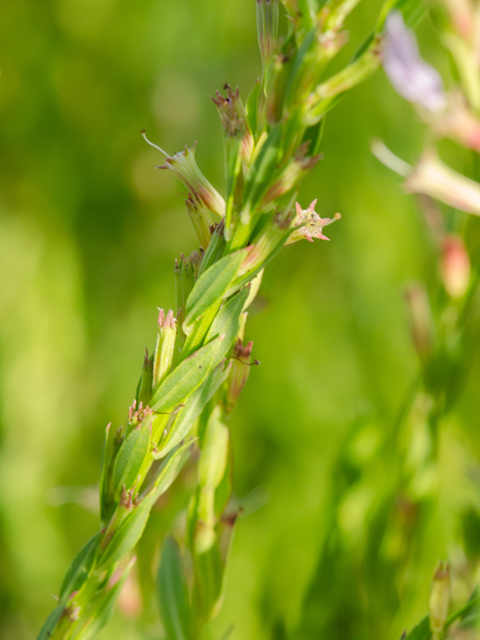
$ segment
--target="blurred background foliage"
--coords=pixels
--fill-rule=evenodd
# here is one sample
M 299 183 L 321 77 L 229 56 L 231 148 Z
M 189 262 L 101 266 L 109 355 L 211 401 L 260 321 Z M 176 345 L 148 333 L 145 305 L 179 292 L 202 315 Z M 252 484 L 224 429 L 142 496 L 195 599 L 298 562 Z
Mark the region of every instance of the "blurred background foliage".
M 198 163 L 214 184 L 223 185 L 223 153 L 217 113 L 208 97 L 227 82 L 239 85 L 244 98 L 259 73 L 254 0 L 136 0 L 16 0 L 0 6 L 0 371 L 0 638 L 21 640 L 34 637 L 50 609 L 68 561 L 95 529 L 100 456 L 105 423 L 121 424 L 134 394 L 146 346 L 154 346 L 157 308 L 174 306 L 173 259 L 196 248 L 179 185 L 173 176 L 154 169 L 163 159 L 139 137 L 141 128 L 171 153 L 198 139 Z M 302 187 L 301 206 L 318 197 L 318 213 L 328 217 L 340 210 L 344 219 L 330 230 L 331 243 L 299 243 L 287 249 L 267 270 L 260 298 L 251 313 L 248 333 L 262 366 L 255 368 L 231 424 L 235 454 L 234 491 L 245 511 L 237 526 L 228 570 L 225 605 L 211 632 L 217 638 L 233 624 L 232 639 L 315 638 L 370 638 L 396 638 L 426 612 L 430 579 L 437 558 L 458 557 L 461 521 L 471 528 L 470 557 L 479 557 L 477 501 L 480 398 L 480 361 L 475 355 L 460 400 L 445 422 L 440 452 L 442 499 L 428 511 L 421 546 L 404 566 L 405 584 L 379 560 L 380 552 L 370 535 L 372 504 L 382 500 L 396 454 L 381 445 L 392 435 L 401 405 L 418 372 L 403 305 L 403 285 L 410 280 L 433 281 L 436 267 L 419 208 L 411 197 L 403 195 L 399 181 L 369 154 L 369 140 L 378 135 L 408 161 L 416 161 L 425 131 L 381 72 L 351 93 L 327 119 L 323 161 Z M 100 639 L 162 638 L 152 591 L 159 545 L 166 531 L 183 526 L 177 512 L 185 507 L 195 477 L 192 466 L 156 508 L 140 547 L 136 578 L 128 583 L 114 618 Z M 331 70 L 349 58 L 374 25 L 382 1 L 364 0 L 348 20 L 350 43 Z M 423 54 L 448 77 L 448 61 L 427 18 L 418 29 Z M 456 166 L 473 162 L 446 143 L 442 150 Z

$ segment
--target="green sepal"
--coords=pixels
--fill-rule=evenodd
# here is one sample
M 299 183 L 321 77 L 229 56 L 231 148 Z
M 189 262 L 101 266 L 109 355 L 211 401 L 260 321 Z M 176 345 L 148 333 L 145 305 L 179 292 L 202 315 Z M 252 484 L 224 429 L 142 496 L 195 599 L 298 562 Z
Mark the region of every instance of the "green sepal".
M 66 573 L 61 586 L 59 595 L 60 603 L 65 606 L 71 593 L 80 589 L 86 580 L 94 564 L 98 548 L 101 538 L 101 533 L 98 532 L 85 544 L 71 563 Z
M 158 456 L 164 456 L 177 446 L 189 432 L 195 421 L 201 413 L 206 405 L 221 385 L 225 380 L 227 375 L 227 370 L 223 370 L 223 368 L 220 364 L 216 369 L 211 372 L 203 384 L 192 393 L 189 397 L 184 408 L 180 410 L 170 430 L 165 438 L 160 444 Z
M 132 559 L 123 572 L 121 577 L 104 595 L 95 606 L 95 611 L 83 628 L 79 635 L 75 635 L 75 640 L 93 640 L 105 626 L 113 613 L 116 601 L 121 592 L 126 581 L 135 562 L 135 558 Z
M 218 354 L 223 353 L 222 346 L 225 341 L 224 337 L 220 336 L 201 348 L 179 364 L 169 376 L 165 380 L 156 392 L 152 400 L 152 409 L 156 412 L 167 412 L 185 401 L 191 393 L 201 385 L 212 370 L 216 367 L 223 356 L 218 359 Z
M 235 278 L 241 264 L 245 257 L 245 251 L 238 251 L 223 258 L 214 264 L 205 272 L 200 276 L 196 283 L 187 300 L 186 315 L 183 327 L 184 333 L 188 334 L 192 331 L 194 322 L 204 313 L 219 300 L 223 298 L 226 292 Z
M 152 432 L 150 423 L 133 430 L 123 443 L 117 455 L 113 470 L 114 498 L 118 503 L 124 486 L 129 490 L 135 485 L 138 476 L 149 453 Z
M 187 582 L 184 573 L 180 549 L 176 541 L 172 536 L 168 536 L 163 543 L 160 562 L 157 575 L 157 593 L 162 622 L 166 633 L 166 640 L 190 640 L 192 619 Z

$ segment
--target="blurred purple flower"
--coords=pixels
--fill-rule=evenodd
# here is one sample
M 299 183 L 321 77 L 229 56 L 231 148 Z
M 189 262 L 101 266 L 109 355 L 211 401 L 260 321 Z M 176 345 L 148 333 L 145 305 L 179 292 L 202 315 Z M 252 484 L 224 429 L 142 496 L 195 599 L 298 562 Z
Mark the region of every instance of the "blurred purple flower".
M 421 58 L 416 40 L 412 32 L 405 26 L 401 12 L 396 11 L 391 13 L 386 22 L 386 34 L 383 58 L 383 66 L 387 75 L 397 92 L 409 101 L 430 111 L 438 111 L 445 106 L 446 100 L 441 77 L 435 69 Z

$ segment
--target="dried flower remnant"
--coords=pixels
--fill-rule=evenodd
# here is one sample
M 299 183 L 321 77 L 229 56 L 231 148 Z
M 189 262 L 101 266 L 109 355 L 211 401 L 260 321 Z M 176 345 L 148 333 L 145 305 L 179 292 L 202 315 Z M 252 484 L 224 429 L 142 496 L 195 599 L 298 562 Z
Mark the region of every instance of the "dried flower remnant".
M 421 58 L 416 40 L 412 33 L 405 26 L 402 15 L 399 11 L 394 11 L 388 18 L 386 24 L 386 35 L 383 56 L 383 66 L 387 75 L 397 92 L 409 101 L 432 112 L 441 111 L 445 106 L 446 100 L 441 77 L 434 67 L 430 65 Z
M 305 239 L 312 242 L 314 238 L 330 241 L 330 239 L 323 234 L 323 228 L 342 218 L 341 213 L 336 213 L 333 219 L 327 218 L 321 218 L 315 211 L 317 200 L 314 200 L 304 211 L 298 203 L 295 204 L 296 212 L 294 223 L 297 228 L 290 236 L 285 245 L 291 244 L 300 240 Z
M 248 166 L 251 162 L 255 146 L 255 141 L 253 135 L 239 91 L 238 86 L 234 92 L 227 83 L 224 88 L 227 92 L 226 98 L 218 90 L 216 93 L 216 98 L 211 98 L 218 110 L 224 134 L 227 139 L 232 138 L 241 140 L 241 157 L 244 163 Z

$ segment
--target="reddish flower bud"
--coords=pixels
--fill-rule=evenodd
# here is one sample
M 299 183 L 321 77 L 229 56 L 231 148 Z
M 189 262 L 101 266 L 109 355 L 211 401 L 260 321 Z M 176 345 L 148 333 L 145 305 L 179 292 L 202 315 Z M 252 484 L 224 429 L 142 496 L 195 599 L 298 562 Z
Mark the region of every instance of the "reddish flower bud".
M 462 297 L 469 288 L 471 267 L 469 257 L 462 239 L 456 236 L 448 235 L 442 239 L 441 246 L 442 250 L 441 271 L 441 277 L 445 288 L 450 297 L 457 299 Z

